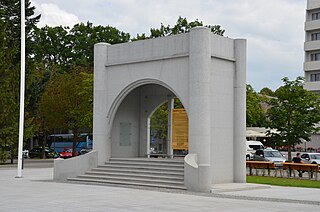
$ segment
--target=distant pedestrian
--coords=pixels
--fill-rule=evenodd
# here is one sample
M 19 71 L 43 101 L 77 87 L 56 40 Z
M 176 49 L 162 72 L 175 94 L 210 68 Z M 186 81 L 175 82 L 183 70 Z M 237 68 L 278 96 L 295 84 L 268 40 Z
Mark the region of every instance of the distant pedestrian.
M 303 163 L 302 159 L 301 158 L 300 153 L 297 153 L 295 158 L 294 156 L 293 159 L 292 159 L 294 163 Z M 298 170 L 299 176 L 300 177 L 302 177 L 302 174 L 305 172 L 303 171 Z

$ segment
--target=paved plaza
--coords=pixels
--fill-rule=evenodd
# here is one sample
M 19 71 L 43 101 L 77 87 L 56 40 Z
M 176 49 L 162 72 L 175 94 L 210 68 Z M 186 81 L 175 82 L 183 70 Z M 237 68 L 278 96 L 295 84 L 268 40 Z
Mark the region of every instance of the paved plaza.
M 66 183 L 58 183 L 52 181 L 53 173 L 53 168 L 25 168 L 23 171 L 23 178 L 15 178 L 18 170 L 13 166 L 0 166 L 0 199 L 1 211 L 112 211 L 118 212 L 127 211 L 193 211 L 268 211 L 320 211 L 320 189 L 293 188 L 255 185 L 247 186 L 232 184 L 219 186 L 214 189 L 215 192 L 210 194 L 200 193 L 194 193 L 186 191 L 179 191 L 138 188 L 128 188 L 109 186 L 76 184 Z

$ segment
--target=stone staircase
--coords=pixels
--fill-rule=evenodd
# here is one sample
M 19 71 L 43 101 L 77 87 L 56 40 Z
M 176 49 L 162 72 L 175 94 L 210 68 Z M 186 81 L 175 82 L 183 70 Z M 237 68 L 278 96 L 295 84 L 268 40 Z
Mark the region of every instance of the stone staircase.
M 83 175 L 68 179 L 69 182 L 88 183 L 96 183 L 126 186 L 142 186 L 172 189 L 187 189 L 184 185 L 184 161 L 181 159 L 169 159 L 147 158 L 111 158 L 110 161 L 87 172 Z

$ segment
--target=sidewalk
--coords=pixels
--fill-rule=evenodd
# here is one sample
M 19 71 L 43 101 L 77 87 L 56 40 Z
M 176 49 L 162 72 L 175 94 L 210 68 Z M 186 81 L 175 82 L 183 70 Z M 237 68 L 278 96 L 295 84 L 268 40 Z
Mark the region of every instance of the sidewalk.
M 291 188 L 287 187 L 265 186 L 255 187 L 255 189 L 234 191 L 234 185 L 228 184 L 220 186 L 226 189 L 215 190 L 213 194 L 196 193 L 185 191 L 174 191 L 168 190 L 128 188 L 107 186 L 58 183 L 52 181 L 53 172 L 53 168 L 28 168 L 23 170 L 23 178 L 15 178 L 17 172 L 16 168 L 0 168 L 0 199 L 1 211 L 111 211 L 121 212 L 126 211 L 191 211 L 252 211 L 304 211 L 308 210 L 315 211 L 320 211 L 320 189 Z M 237 188 L 241 188 L 240 184 Z

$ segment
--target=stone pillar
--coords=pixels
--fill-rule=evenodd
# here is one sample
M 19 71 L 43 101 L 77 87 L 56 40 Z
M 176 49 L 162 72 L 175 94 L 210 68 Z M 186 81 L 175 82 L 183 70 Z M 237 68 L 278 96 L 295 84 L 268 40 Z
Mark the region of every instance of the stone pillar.
M 246 167 L 245 162 L 246 142 L 246 138 L 245 134 L 246 130 L 246 40 L 242 39 L 234 39 L 235 64 L 235 69 L 234 92 L 234 182 L 239 183 L 246 183 Z
M 173 96 L 168 96 L 168 122 L 167 139 L 167 155 L 171 158 L 173 158 L 172 139 L 172 111 L 174 107 L 174 98 L 171 97 Z
M 147 119 L 147 157 L 150 158 L 151 151 L 150 148 L 151 137 L 150 132 L 151 129 L 150 124 L 151 119 L 149 116 Z
M 184 176 L 188 178 L 201 179 L 196 182 L 193 180 L 193 185 L 186 185 L 193 190 L 204 192 L 209 192 L 211 185 L 210 157 L 211 135 L 210 131 L 211 126 L 210 100 L 210 75 L 211 53 L 211 33 L 209 28 L 205 27 L 197 27 L 190 30 L 189 45 L 189 115 L 189 154 L 195 154 L 197 159 L 198 168 L 194 170 L 193 176 Z M 186 182 L 191 182 L 190 179 L 186 179 Z
M 93 123 L 93 149 L 98 151 L 98 165 L 103 164 L 110 158 L 111 154 L 111 143 L 110 124 L 108 124 L 107 115 L 108 111 L 107 110 L 107 97 L 105 96 L 107 92 L 106 77 L 106 69 L 105 65 L 107 60 L 107 49 L 110 44 L 104 43 L 99 43 L 94 45 L 94 94 Z M 99 142 L 94 142 L 98 140 Z M 106 141 L 102 143 L 101 141 Z

